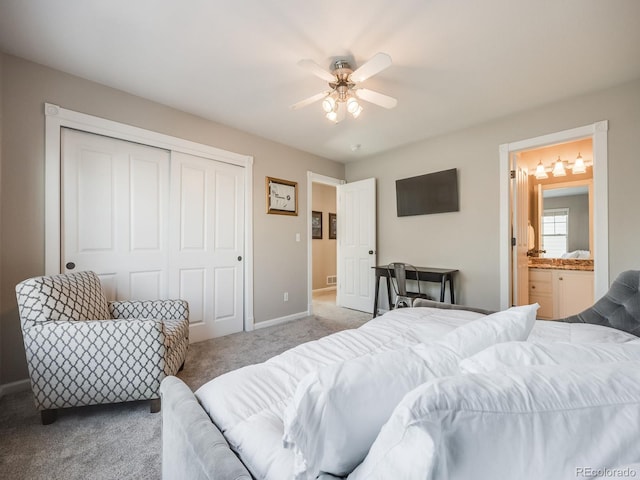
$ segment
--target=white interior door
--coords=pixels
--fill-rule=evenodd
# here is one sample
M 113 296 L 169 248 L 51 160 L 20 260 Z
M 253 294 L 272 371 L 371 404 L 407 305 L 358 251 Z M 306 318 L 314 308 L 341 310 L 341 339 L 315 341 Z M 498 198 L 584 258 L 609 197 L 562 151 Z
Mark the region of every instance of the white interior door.
M 168 263 L 167 233 L 168 227 L 169 151 L 68 129 L 62 129 L 62 224 L 62 260 L 61 271 L 93 270 L 99 275 L 109 300 L 144 299 L 166 298 L 168 293 L 167 267 Z
M 375 273 L 373 268 L 376 264 L 376 187 L 375 178 L 372 178 L 337 186 L 338 201 L 337 206 L 338 216 L 338 272 L 337 305 L 344 307 L 371 313 L 373 309 Z
M 188 300 L 190 309 L 190 336 L 192 342 L 243 331 L 244 194 L 244 172 L 242 167 L 231 165 L 177 152 L 171 152 L 171 210 L 172 224 L 170 244 L 170 292 L 172 296 Z
M 527 169 L 516 165 L 515 168 L 515 177 L 513 181 L 513 223 L 512 227 L 515 240 L 515 245 L 513 249 L 513 290 L 514 294 L 513 305 L 525 305 L 529 304 L 529 285 L 528 258 L 527 254 L 529 237 L 528 232 L 529 206 L 528 173 Z

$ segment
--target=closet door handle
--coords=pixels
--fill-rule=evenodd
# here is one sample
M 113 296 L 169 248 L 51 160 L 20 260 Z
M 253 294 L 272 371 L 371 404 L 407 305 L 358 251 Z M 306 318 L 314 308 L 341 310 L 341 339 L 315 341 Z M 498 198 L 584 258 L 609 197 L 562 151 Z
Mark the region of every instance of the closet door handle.
M 66 269 L 71 270 L 73 270 L 76 266 L 74 262 L 67 262 L 65 265 Z
M 238 256 L 237 259 L 238 261 L 242 261 L 242 256 Z

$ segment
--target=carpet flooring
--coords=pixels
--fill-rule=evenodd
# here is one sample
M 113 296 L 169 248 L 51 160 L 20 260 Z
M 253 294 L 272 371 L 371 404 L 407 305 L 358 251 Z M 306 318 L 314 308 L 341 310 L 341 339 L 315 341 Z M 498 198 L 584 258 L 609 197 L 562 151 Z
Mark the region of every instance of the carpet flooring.
M 63 409 L 59 410 L 56 422 L 47 426 L 41 425 L 39 412 L 35 409 L 31 392 L 25 391 L 7 395 L 0 399 L 0 478 L 20 480 L 123 479 L 161 479 L 161 414 L 150 414 L 148 401 Z M 371 318 L 371 314 L 336 308 L 329 293 L 314 298 L 314 316 L 250 332 L 243 332 L 190 345 L 184 370 L 177 375 L 194 390 L 218 375 L 243 366 L 261 362 L 299 344 L 316 339 L 341 330 L 358 327 Z

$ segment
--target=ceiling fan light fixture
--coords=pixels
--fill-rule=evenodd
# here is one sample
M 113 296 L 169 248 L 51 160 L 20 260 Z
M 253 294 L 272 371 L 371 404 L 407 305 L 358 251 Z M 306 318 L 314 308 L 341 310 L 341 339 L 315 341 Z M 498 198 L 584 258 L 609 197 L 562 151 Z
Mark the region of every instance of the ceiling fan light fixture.
M 575 174 L 579 174 L 586 173 L 586 166 L 584 161 L 580 153 L 579 153 L 577 157 L 573 166 L 572 171 Z
M 350 97 L 347 101 L 347 111 L 353 115 L 356 111 L 357 112 L 359 108 L 361 111 L 361 108 L 356 98 L 354 97 Z
M 326 114 L 326 118 L 331 121 L 335 123 L 337 122 L 337 112 L 335 111 L 331 111 L 327 113 Z
M 322 102 L 322 107 L 325 112 L 328 113 L 334 112 L 336 104 L 335 99 L 331 96 L 327 96 Z
M 363 107 L 359 105 L 358 104 L 358 108 L 355 111 L 351 112 L 353 118 L 358 118 L 362 112 L 363 111 Z

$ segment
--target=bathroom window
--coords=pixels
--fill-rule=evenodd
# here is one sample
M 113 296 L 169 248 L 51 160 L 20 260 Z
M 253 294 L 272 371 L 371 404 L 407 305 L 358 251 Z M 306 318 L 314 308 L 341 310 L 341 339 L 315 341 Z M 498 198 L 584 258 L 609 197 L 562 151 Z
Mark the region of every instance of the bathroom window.
M 556 258 L 560 257 L 567 252 L 568 240 L 568 224 L 569 208 L 559 208 L 557 209 L 545 209 L 543 213 L 542 222 L 542 236 L 543 250 L 547 250 L 543 257 L 550 258 Z

